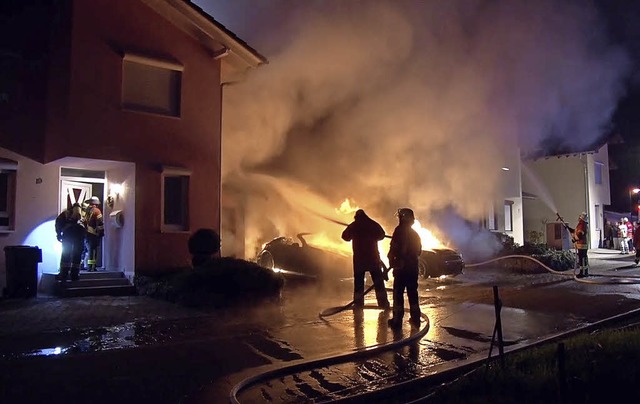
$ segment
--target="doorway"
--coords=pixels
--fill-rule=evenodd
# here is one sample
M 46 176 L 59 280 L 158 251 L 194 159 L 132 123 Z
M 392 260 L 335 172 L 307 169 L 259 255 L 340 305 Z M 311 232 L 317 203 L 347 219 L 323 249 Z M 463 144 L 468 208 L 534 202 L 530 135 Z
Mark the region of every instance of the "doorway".
M 99 207 L 104 215 L 104 206 L 103 208 L 106 182 L 106 171 L 101 171 L 61 167 L 60 184 L 60 212 L 70 207 L 75 203 L 82 203 L 93 196 L 97 196 L 101 203 Z M 104 237 L 103 237 L 98 248 L 96 260 L 96 268 L 100 269 L 104 269 L 103 261 Z

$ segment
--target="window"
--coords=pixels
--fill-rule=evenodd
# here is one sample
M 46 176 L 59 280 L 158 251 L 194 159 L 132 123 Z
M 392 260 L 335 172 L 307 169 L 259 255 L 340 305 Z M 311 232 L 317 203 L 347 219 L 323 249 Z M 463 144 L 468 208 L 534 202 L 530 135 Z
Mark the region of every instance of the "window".
M 594 165 L 594 172 L 595 184 L 602 184 L 603 179 L 602 178 L 603 168 L 604 164 L 601 162 L 595 162 Z
M 488 208 L 488 213 L 485 225 L 487 229 L 492 230 L 497 230 L 497 216 L 495 211 L 495 207 L 491 204 Z
M 174 62 L 162 61 L 132 54 L 126 54 L 123 61 L 122 105 L 125 109 L 177 117 L 180 117 L 182 66 Z
M 189 231 L 189 186 L 190 172 L 184 169 L 168 168 L 164 168 L 162 175 L 162 207 L 162 231 L 166 232 L 177 231 Z
M 595 224 L 594 222 L 596 231 L 597 230 L 599 230 L 602 228 L 601 223 L 601 218 L 600 205 L 595 205 Z
M 0 231 L 13 231 L 15 228 L 15 208 L 16 186 L 16 172 L 17 163 L 0 158 Z
M 513 220 L 512 207 L 514 202 L 509 200 L 504 200 L 505 231 L 513 231 Z

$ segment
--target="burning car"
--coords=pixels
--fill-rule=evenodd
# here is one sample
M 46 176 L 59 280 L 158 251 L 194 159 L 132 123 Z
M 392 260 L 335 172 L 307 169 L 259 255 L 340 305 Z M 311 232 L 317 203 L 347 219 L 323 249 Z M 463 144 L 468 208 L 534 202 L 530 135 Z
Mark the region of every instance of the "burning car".
M 443 247 L 441 248 L 435 248 L 422 251 L 419 260 L 419 275 L 424 278 L 433 278 L 443 276 L 455 276 L 462 273 L 465 265 L 462 255 L 458 252 L 450 248 Z
M 288 276 L 310 278 L 347 278 L 353 276 L 351 266 L 351 257 L 309 245 L 305 238 L 309 233 L 300 233 L 295 236 L 299 242 L 290 237 L 278 237 L 264 244 L 262 249 L 257 257 L 257 263 L 262 266 L 284 274 Z
M 310 278 L 345 278 L 352 277 L 352 260 L 350 255 L 344 255 L 325 249 L 314 247 L 308 244 L 304 237 L 312 233 L 300 233 L 296 237 L 299 242 L 290 237 L 278 237 L 264 244 L 262 249 L 257 257 L 257 263 L 262 266 L 284 274 L 288 276 Z M 420 256 L 419 267 L 419 275 L 424 278 L 433 278 L 443 276 L 455 276 L 462 273 L 464 266 L 464 261 L 460 253 L 452 249 L 444 247 L 423 250 Z

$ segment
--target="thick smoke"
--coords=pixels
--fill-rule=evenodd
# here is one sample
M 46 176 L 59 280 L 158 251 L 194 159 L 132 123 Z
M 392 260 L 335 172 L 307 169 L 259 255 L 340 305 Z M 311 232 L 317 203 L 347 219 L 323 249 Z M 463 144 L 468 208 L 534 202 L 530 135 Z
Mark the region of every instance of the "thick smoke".
M 251 226 L 266 238 L 299 226 L 300 231 L 309 231 L 316 223 L 305 220 L 310 207 L 281 189 L 297 182 L 328 206 L 336 206 L 348 196 L 392 231 L 394 210 L 401 206 L 412 206 L 426 228 L 435 212 L 451 211 L 471 221 L 486 215 L 484 201 L 494 200 L 499 194 L 505 158 L 517 145 L 524 151 L 538 149 L 551 142 L 579 150 L 599 139 L 621 93 L 621 84 L 629 67 L 625 52 L 608 43 L 600 16 L 590 2 L 561 0 L 357 1 L 286 1 L 274 2 L 234 1 L 225 6 L 201 1 L 202 7 L 268 57 L 270 63 L 249 74 L 246 81 L 225 87 L 223 176 L 226 184 L 246 191 Z M 434 231 L 463 237 L 465 231 L 447 232 L 446 223 Z M 278 199 L 278 203 L 265 204 L 265 194 Z M 234 20 L 241 12 L 246 17 L 234 27 Z

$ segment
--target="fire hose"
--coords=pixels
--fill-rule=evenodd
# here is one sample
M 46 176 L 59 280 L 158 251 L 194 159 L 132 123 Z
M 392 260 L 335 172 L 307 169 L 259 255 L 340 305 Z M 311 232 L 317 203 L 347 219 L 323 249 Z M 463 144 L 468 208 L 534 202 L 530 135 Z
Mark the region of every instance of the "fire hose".
M 428 316 L 421 312 L 421 317 L 424 321 L 424 327 L 417 332 L 408 336 L 390 343 L 373 345 L 355 349 L 348 353 L 344 354 L 306 361 L 302 360 L 292 364 L 267 371 L 263 373 L 246 378 L 234 386 L 229 394 L 230 403 L 239 404 L 238 394 L 242 391 L 254 385 L 302 371 L 324 367 L 355 360 L 361 360 L 377 354 L 402 347 L 421 340 L 428 332 L 430 325 Z M 363 309 L 380 309 L 375 305 L 365 305 Z M 408 313 L 408 308 L 404 310 Z
M 269 380 L 312 369 L 324 367 L 353 360 L 360 360 L 386 351 L 393 350 L 420 340 L 426 335 L 430 327 L 430 321 L 426 313 L 420 313 L 425 324 L 422 329 L 406 338 L 395 341 L 391 343 L 360 348 L 344 354 L 306 361 L 302 360 L 290 365 L 279 367 L 245 379 L 234 386 L 229 395 L 230 402 L 239 404 L 238 394 L 252 386 Z M 606 281 L 599 281 L 595 279 L 577 278 L 575 273 L 568 273 L 555 270 L 549 267 L 538 259 L 525 255 L 508 255 L 473 264 L 466 265 L 466 267 L 477 267 L 501 260 L 513 258 L 524 258 L 535 262 L 553 274 L 571 277 L 577 282 L 589 284 L 640 284 L 640 277 L 634 276 L 600 275 L 593 275 L 589 277 L 596 277 L 611 278 Z M 322 311 L 319 315 L 325 322 L 324 317 L 331 316 L 347 309 L 353 305 L 355 300 L 341 306 L 331 307 Z M 365 305 L 364 309 L 380 309 L 375 305 Z M 362 293 L 363 297 L 374 288 L 371 286 Z M 389 268 L 385 267 L 385 272 L 389 272 Z
M 578 282 L 588 284 L 636 284 L 640 283 L 640 277 L 636 276 L 608 275 L 593 274 L 589 277 L 603 277 L 615 279 L 617 281 L 604 281 L 593 279 L 578 278 L 577 273 L 578 268 L 574 268 L 571 274 L 564 271 L 558 271 L 549 267 L 539 260 L 530 256 L 524 255 L 508 255 L 491 259 L 483 262 L 465 265 L 466 268 L 473 267 L 477 267 L 501 260 L 512 258 L 524 258 L 535 262 L 545 269 L 550 273 L 563 276 L 571 277 Z M 355 299 L 350 302 L 341 306 L 330 307 L 319 313 L 319 317 L 322 318 L 337 314 L 353 306 Z M 573 231 L 562 217 L 556 212 L 557 218 L 571 235 Z M 331 222 L 348 227 L 348 224 L 316 213 L 319 216 Z M 375 285 L 372 285 L 356 298 L 363 297 L 373 289 Z M 381 262 L 384 269 L 385 276 L 391 268 L 388 268 Z M 392 236 L 385 235 L 388 239 Z

